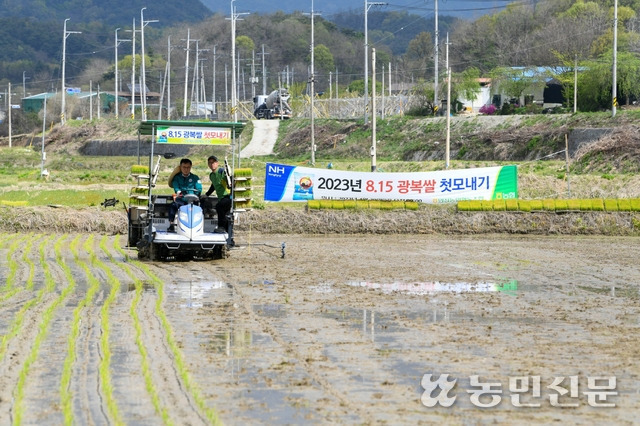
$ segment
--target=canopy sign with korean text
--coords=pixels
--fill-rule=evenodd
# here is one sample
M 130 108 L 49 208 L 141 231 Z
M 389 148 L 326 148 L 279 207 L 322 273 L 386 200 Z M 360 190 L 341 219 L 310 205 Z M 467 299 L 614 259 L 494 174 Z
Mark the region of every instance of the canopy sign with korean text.
M 517 176 L 517 166 L 513 165 L 493 167 L 425 172 L 392 173 L 376 172 L 355 172 L 310 168 L 270 163 L 267 162 L 264 199 L 268 201 L 282 202 L 289 201 L 304 201 L 316 199 L 368 199 L 391 200 L 413 200 L 428 203 L 449 203 L 465 200 L 514 199 L 518 197 Z
M 161 144 L 180 144 L 203 145 L 230 145 L 231 141 L 232 133 L 230 128 L 213 128 L 199 127 L 177 126 L 158 126 L 156 130 L 156 143 Z

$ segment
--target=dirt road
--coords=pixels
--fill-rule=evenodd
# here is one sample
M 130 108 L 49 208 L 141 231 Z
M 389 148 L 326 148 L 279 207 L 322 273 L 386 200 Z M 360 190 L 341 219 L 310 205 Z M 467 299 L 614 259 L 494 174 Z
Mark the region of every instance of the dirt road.
M 209 262 L 142 263 L 126 259 L 136 251 L 119 248 L 127 238 L 80 235 L 0 234 L 0 333 L 0 423 L 61 424 L 65 418 L 76 424 L 206 424 L 355 423 L 428 424 L 434 422 L 477 424 L 498 422 L 546 424 L 552 422 L 634 424 L 640 405 L 640 302 L 639 240 L 635 238 L 478 236 L 472 237 L 373 235 L 362 236 L 240 235 L 229 260 Z M 492 394 L 477 397 L 473 376 L 493 393 L 495 407 L 479 408 L 492 403 Z M 456 386 L 442 395 L 435 382 L 444 374 Z M 423 394 L 428 383 L 434 383 L 435 391 Z
M 255 156 L 263 156 L 273 154 L 273 149 L 277 141 L 279 125 L 279 120 L 253 120 L 253 131 L 252 138 L 249 143 L 240 153 L 240 158 L 249 158 Z

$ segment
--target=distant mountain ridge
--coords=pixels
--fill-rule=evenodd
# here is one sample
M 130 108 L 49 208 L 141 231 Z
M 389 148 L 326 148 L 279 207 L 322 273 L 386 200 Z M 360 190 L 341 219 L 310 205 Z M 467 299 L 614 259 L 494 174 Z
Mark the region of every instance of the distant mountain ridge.
M 46 22 L 57 21 L 62 26 L 63 21 L 68 18 L 76 25 L 81 24 L 97 23 L 107 26 L 122 26 L 131 25 L 134 18 L 139 22 L 142 8 L 146 8 L 144 15 L 145 20 L 158 20 L 157 26 L 169 26 L 179 22 L 200 21 L 214 13 L 199 0 L 158 0 L 151 2 L 136 0 L 111 0 L 107 1 L 89 0 L 74 0 L 47 2 L 40 0 L 3 0 L 0 10 L 0 19 L 9 18 L 23 18 Z
M 438 0 L 439 15 L 454 16 L 460 18 L 476 18 L 480 16 L 497 12 L 504 9 L 506 5 L 513 2 L 513 0 Z M 301 2 L 279 2 L 264 0 L 235 0 L 234 5 L 237 12 L 246 12 L 264 14 L 270 14 L 279 11 L 290 13 L 297 11 L 310 12 L 312 7 L 312 0 Z M 332 15 L 347 11 L 360 11 L 364 13 L 364 0 L 314 0 L 313 10 L 321 14 L 328 20 L 332 20 Z M 403 0 L 399 3 L 382 2 L 386 6 L 376 6 L 376 10 L 383 11 L 402 11 L 423 16 L 434 15 L 435 0 L 425 0 L 421 2 Z M 201 0 L 203 4 L 213 12 L 230 15 L 231 11 L 231 3 L 218 0 Z

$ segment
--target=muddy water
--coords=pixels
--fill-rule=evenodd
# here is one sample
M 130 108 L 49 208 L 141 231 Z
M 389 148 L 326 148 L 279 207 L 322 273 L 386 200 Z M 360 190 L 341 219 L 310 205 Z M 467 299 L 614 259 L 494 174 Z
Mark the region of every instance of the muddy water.
M 111 392 L 120 418 L 128 424 L 159 424 L 164 417 L 177 424 L 208 424 L 218 420 L 226 424 L 337 423 L 546 423 L 552 422 L 634 424 L 640 405 L 640 344 L 636 338 L 640 329 L 640 240 L 631 238 L 551 237 L 333 236 L 237 235 L 238 246 L 224 262 L 128 263 L 115 249 L 107 257 L 94 241 L 94 251 L 119 284 L 119 291 L 108 312 Z M 51 327 L 29 369 L 24 390 L 24 423 L 59 424 L 62 418 L 59 390 L 73 314 L 90 286 L 82 264 L 98 279 L 100 287 L 92 303 L 82 311 L 70 384 L 73 417 L 77 423 L 106 423 L 114 419 L 99 366 L 105 351 L 100 340 L 105 331 L 101 315 L 113 280 L 82 249 L 79 257 L 62 254 L 77 280 L 76 291 L 53 311 Z M 0 330 L 7 343 L 0 365 L 0 421 L 14 419 L 20 371 L 38 333 L 38 323 L 66 283 L 54 256 L 45 257 L 56 282 L 56 291 L 29 309 L 24 307 L 43 287 L 43 269 L 33 248 L 35 286 L 12 295 L 3 287 L 0 305 Z M 29 265 L 20 263 L 23 253 L 0 246 L 0 270 L 5 281 L 17 261 L 16 284 L 29 278 Z M 25 321 L 16 329 L 13 319 L 26 309 Z M 431 382 L 437 384 L 432 393 L 425 393 Z M 440 396 L 441 387 L 456 383 Z
M 634 340 L 640 326 L 639 272 L 635 264 L 640 251 L 638 239 L 562 238 L 322 237 L 260 236 L 263 246 L 241 246 L 226 262 L 203 265 L 191 263 L 190 268 L 205 269 L 210 280 L 174 282 L 176 290 L 166 302 L 182 308 L 171 320 L 190 330 L 183 338 L 184 350 L 211 391 L 213 401 L 225 423 L 351 422 L 428 422 L 454 419 L 472 423 L 497 420 L 534 422 L 609 419 L 632 423 L 640 401 L 638 358 L 640 347 Z M 422 380 L 425 373 L 456 379 L 455 401 L 452 407 L 422 405 Z M 591 407 L 586 393 L 597 385 L 588 381 L 597 376 L 616 377 L 615 395 L 608 397 L 617 407 Z M 495 407 L 479 409 L 472 398 L 474 376 L 500 390 L 500 402 Z M 559 403 L 579 405 L 569 408 L 554 407 L 551 402 L 561 386 L 576 397 L 559 399 Z M 512 398 L 535 406 L 517 407 Z M 530 392 L 519 391 L 526 378 Z M 492 400 L 490 394 L 479 398 L 482 404 Z M 286 241 L 285 258 L 278 248 Z M 571 377 L 576 377 L 578 387 L 572 387 Z

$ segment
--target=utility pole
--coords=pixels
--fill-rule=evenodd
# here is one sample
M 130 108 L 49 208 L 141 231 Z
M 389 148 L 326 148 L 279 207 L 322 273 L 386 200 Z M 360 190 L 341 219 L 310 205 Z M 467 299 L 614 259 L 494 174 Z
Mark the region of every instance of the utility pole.
M 245 15 L 249 13 L 236 14 L 234 4 L 233 4 L 235 0 L 231 0 L 231 36 L 232 37 L 231 44 L 231 57 L 232 67 L 231 72 L 232 76 L 231 85 L 231 113 L 233 117 L 233 121 L 237 123 L 237 94 L 238 96 L 236 80 L 237 79 L 236 72 L 236 25 L 236 21 L 240 15 Z
M 612 73 L 613 77 L 612 86 L 612 117 L 615 117 L 616 113 L 616 109 L 618 104 L 617 97 L 617 38 L 618 16 L 618 0 L 615 0 L 614 7 L 614 26 L 613 49 L 613 60 Z
M 8 112 L 7 110 L 8 118 L 9 140 L 9 148 L 13 147 L 12 146 L 12 116 L 11 111 L 12 113 L 11 94 L 11 83 L 8 83 Z
M 151 20 L 145 21 L 143 12 L 147 7 L 143 7 L 140 12 L 141 16 L 141 64 L 142 82 L 141 93 L 142 101 L 141 99 L 142 113 L 142 120 L 146 122 L 147 116 L 146 93 L 146 82 L 145 61 L 144 38 L 144 28 L 148 23 L 158 22 L 158 20 Z
M 195 115 L 198 116 L 199 114 L 200 104 L 199 79 L 200 73 L 199 50 L 199 40 L 195 40 L 196 44 L 195 51 L 196 55 L 194 64 L 194 74 L 192 84 L 192 90 L 191 99 L 193 100 L 195 94 L 195 102 L 196 106 L 195 111 Z M 190 107 L 190 113 L 193 109 L 193 104 L 191 109 Z
M 391 85 L 392 81 L 392 67 L 391 62 L 389 62 L 388 67 L 388 94 L 390 98 L 392 94 L 392 89 Z
M 131 29 L 132 35 L 132 62 L 131 85 L 131 112 L 130 117 L 133 121 L 135 118 L 135 61 L 136 63 L 135 49 L 136 31 L 135 18 L 133 18 L 132 31 Z
M 46 120 L 47 101 L 47 97 L 46 93 L 44 97 L 43 118 L 42 143 L 41 152 L 41 173 L 40 177 L 43 178 L 44 176 L 44 166 L 46 158 L 45 149 L 45 142 Z
M 255 86 L 257 82 L 257 80 L 255 74 L 255 50 L 252 50 L 252 54 L 251 73 L 251 78 L 252 100 L 255 96 Z
M 439 41 L 438 18 L 438 0 L 434 0 L 435 2 L 435 24 L 434 37 L 435 41 L 434 46 L 434 107 L 438 109 L 438 81 L 439 77 L 438 72 L 438 49 Z
M 231 39 L 231 60 L 232 66 L 231 73 L 232 77 L 231 82 L 231 113 L 234 122 L 237 122 L 236 90 L 235 60 L 236 36 L 235 37 L 236 29 L 236 17 L 234 4 L 233 4 L 235 0 L 231 0 Z
M 30 77 L 26 77 L 25 76 L 26 71 L 23 71 L 23 98 L 27 97 L 26 92 L 26 85 L 25 80 L 28 78 L 30 79 Z
M 167 84 L 167 120 L 171 120 L 171 84 L 170 80 L 171 66 L 171 37 L 169 34 L 168 39 L 167 70 L 167 80 L 166 78 Z
M 315 165 L 315 153 L 316 149 L 315 140 L 315 117 L 314 110 L 315 88 L 315 80 L 314 57 L 315 44 L 314 35 L 314 18 L 316 14 L 314 11 L 314 1 L 312 0 L 311 3 L 311 43 L 310 47 L 311 57 L 311 64 L 309 80 L 311 96 L 310 101 L 311 134 L 311 165 Z
M 213 50 L 213 62 L 212 83 L 212 114 L 217 114 L 216 105 L 216 58 L 217 60 L 216 53 L 216 49 L 217 45 L 214 45 Z
M 264 44 L 262 44 L 262 76 L 263 78 L 262 83 L 263 89 L 261 94 L 266 95 L 267 91 L 266 76 L 265 55 Z
M 376 172 L 377 167 L 376 162 L 377 158 L 376 147 L 376 124 L 377 120 L 376 107 L 376 98 L 375 100 L 376 92 L 376 51 L 374 47 L 372 50 L 372 135 L 371 158 L 371 172 Z
M 90 116 L 89 118 L 91 122 L 93 119 L 93 95 L 92 80 L 90 80 Z
M 447 32 L 446 51 L 446 56 L 447 78 L 447 108 L 446 115 L 447 113 L 446 124 L 446 138 L 445 161 L 445 168 L 448 169 L 450 161 L 450 119 L 451 113 L 450 109 L 451 103 L 450 99 L 451 95 L 451 69 L 449 63 L 449 41 L 448 34 Z
M 577 111 L 577 77 L 578 73 L 577 64 L 577 54 L 575 55 L 574 64 L 574 87 L 573 108 L 574 115 Z
M 116 119 L 119 118 L 119 109 L 118 102 L 119 94 L 119 90 L 118 61 L 118 46 L 120 42 L 132 41 L 128 39 L 118 39 L 118 31 L 120 28 L 115 29 L 115 115 Z
M 368 40 L 368 13 L 369 9 L 373 6 L 385 5 L 388 3 L 380 2 L 370 2 L 365 0 L 364 5 L 364 21 L 365 33 L 364 31 L 365 38 L 364 51 L 365 49 L 364 70 L 364 108 L 365 110 L 364 119 L 365 126 L 368 122 L 368 67 L 368 51 L 369 47 Z
M 65 79 L 66 57 L 66 41 L 67 37 L 71 34 L 79 34 L 82 32 L 74 31 L 67 31 L 66 26 L 70 18 L 64 19 L 63 40 L 63 47 L 62 70 L 62 88 L 61 115 L 61 124 L 65 124 L 65 110 L 66 104 L 65 106 L 66 96 Z
M 185 68 L 185 74 L 183 104 L 183 117 L 187 115 L 187 107 L 188 85 L 188 78 L 189 54 L 190 32 L 190 28 L 188 28 L 188 33 L 186 41 L 187 43 L 186 47 Z

